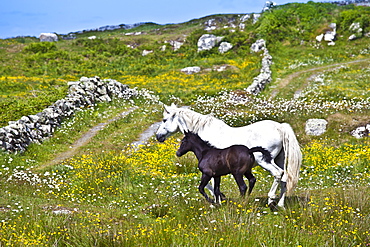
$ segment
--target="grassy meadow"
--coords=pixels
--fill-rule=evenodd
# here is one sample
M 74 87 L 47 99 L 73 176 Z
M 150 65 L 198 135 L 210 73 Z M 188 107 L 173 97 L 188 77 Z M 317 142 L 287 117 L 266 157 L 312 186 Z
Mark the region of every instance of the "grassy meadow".
M 274 11 L 264 13 L 257 24 L 248 19 L 244 31 L 223 28 L 211 32 L 236 45 L 227 53 L 219 55 L 217 48 L 200 53 L 196 51 L 196 40 L 205 32 L 203 22 L 214 17 L 222 28 L 230 20 L 239 20 L 241 15 L 217 15 L 192 20 L 186 23 L 161 26 L 149 23 L 131 30 L 82 33 L 74 40 L 61 40 L 55 43 L 42 43 L 32 36 L 0 40 L 0 60 L 3 65 L 0 70 L 0 127 L 24 115 L 35 114 L 67 94 L 67 81 L 77 81 L 81 76 L 111 78 L 138 89 L 138 97 L 90 106 L 64 122 L 54 135 L 40 144 L 31 144 L 26 152 L 17 154 L 0 151 L 0 246 L 370 246 L 370 138 L 355 139 L 349 132 L 370 121 L 370 38 L 365 36 L 351 42 L 346 39 L 349 25 L 358 19 L 363 24 L 364 33 L 369 32 L 368 8 L 311 2 L 307 4 L 290 4 L 279 7 Z M 195 156 L 190 153 L 178 159 L 175 154 L 182 136 L 177 134 L 161 144 L 152 137 L 138 149 L 131 145 L 148 126 L 162 119 L 163 104 L 173 103 L 186 105 L 203 114 L 211 114 L 233 126 L 241 126 L 265 119 L 270 119 L 291 124 L 301 145 L 303 160 L 299 184 L 294 194 L 287 198 L 286 210 L 272 211 L 266 205 L 267 197 L 273 178 L 259 166 L 253 169 L 257 182 L 251 195 L 240 199 L 236 183 L 231 176 L 222 177 L 221 188 L 228 198 L 220 205 L 209 205 L 198 191 L 200 177 Z M 259 73 L 261 54 L 251 53 L 249 47 L 258 38 L 266 38 L 269 51 L 273 58 L 273 80 L 259 96 L 246 95 L 244 91 Z M 73 157 L 54 164 L 53 160 L 70 149 L 74 142 L 91 128 L 133 107 L 139 107 L 126 116 L 111 123 L 97 134 L 88 144 L 78 149 Z M 331 22 L 338 22 L 338 39 L 335 46 L 315 42 L 315 37 Z M 305 135 L 305 121 L 311 118 L 325 118 L 328 122 L 327 132 L 320 136 Z M 179 70 L 188 66 L 200 66 L 203 70 L 200 74 L 186 75 Z M 179 50 L 173 51 L 166 40 L 181 40 L 185 43 Z M 220 72 L 207 69 L 226 64 L 232 69 Z M 317 11 L 323 15 L 312 20 L 306 17 Z M 124 33 L 143 31 L 143 35 L 129 36 Z M 153 53 L 142 57 L 141 51 L 153 49 Z M 98 36 L 96 40 L 86 39 L 92 35 Z M 166 51 L 160 50 L 161 45 L 166 45 Z M 284 18 L 286 13 L 295 18 Z M 134 50 L 126 45 L 136 45 Z M 304 34 L 296 30 L 307 30 Z

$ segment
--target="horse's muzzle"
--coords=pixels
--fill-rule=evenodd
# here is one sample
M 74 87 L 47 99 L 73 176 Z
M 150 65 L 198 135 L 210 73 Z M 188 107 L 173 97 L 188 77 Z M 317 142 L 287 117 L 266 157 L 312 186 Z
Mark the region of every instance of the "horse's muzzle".
M 157 134 L 156 135 L 156 139 L 160 142 L 164 142 L 166 140 L 166 136 L 165 135 Z

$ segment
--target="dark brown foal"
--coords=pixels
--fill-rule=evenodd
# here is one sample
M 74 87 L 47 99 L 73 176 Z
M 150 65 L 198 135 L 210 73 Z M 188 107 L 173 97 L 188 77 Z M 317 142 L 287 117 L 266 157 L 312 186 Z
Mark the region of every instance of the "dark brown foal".
M 231 173 L 235 179 L 240 191 L 241 196 L 245 195 L 247 188 L 242 176 L 246 176 L 249 182 L 249 186 L 248 195 L 252 192 L 256 180 L 252 173 L 252 167 L 254 166 L 255 160 L 253 152 L 260 152 L 263 154 L 263 158 L 268 162 L 270 162 L 272 158 L 270 152 L 261 147 L 254 147 L 250 149 L 243 145 L 236 145 L 223 149 L 218 149 L 211 146 L 206 142 L 201 139 L 198 135 L 191 132 L 185 132 L 185 137 L 182 139 L 180 147 L 175 154 L 180 157 L 190 151 L 194 152 L 198 160 L 198 167 L 202 173 L 201 182 L 199 186 L 199 191 L 208 201 L 213 203 L 213 200 L 208 197 L 204 190 L 204 188 L 213 177 L 215 182 L 214 188 L 214 192 L 216 199 L 216 203 L 218 203 L 221 197 L 220 186 L 221 176 L 226 175 Z

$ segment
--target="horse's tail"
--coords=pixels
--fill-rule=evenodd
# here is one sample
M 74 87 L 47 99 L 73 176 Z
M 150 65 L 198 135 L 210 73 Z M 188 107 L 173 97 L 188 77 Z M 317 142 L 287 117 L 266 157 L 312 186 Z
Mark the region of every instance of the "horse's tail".
M 267 150 L 259 146 L 258 147 L 254 147 L 249 149 L 251 155 L 252 154 L 254 153 L 252 152 L 261 152 L 263 156 L 263 158 L 266 162 L 270 163 L 272 161 L 272 157 L 270 152 Z
M 285 157 L 284 164 L 284 172 L 287 176 L 287 193 L 288 195 L 292 193 L 298 182 L 299 178 L 300 167 L 302 162 L 302 155 L 298 141 L 293 130 L 290 125 L 286 123 L 282 123 L 280 129 L 282 133 L 283 137 L 283 145 Z

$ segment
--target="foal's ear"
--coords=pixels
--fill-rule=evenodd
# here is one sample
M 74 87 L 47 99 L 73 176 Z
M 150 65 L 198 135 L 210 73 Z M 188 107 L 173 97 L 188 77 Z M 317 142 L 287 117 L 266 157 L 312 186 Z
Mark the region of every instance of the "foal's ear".
M 171 108 L 177 108 L 177 105 L 173 103 L 171 104 Z

